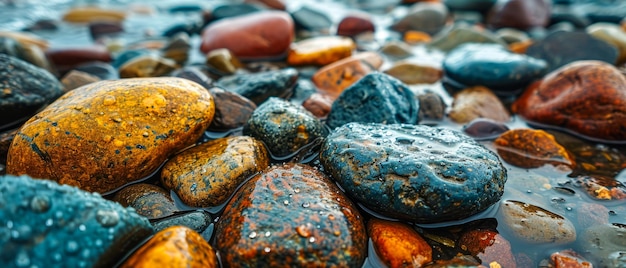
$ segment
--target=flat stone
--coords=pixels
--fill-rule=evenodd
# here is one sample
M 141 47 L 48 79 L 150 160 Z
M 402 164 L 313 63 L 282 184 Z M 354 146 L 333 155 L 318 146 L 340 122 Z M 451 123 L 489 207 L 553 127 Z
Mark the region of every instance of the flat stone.
M 519 201 L 511 200 L 506 200 L 500 203 L 500 213 L 503 225 L 510 230 L 510 234 L 524 242 L 534 244 L 545 244 L 549 243 L 555 245 L 570 243 L 576 241 L 576 231 L 571 221 L 562 216 L 537 206 Z
M 296 42 L 291 45 L 287 58 L 287 63 L 292 66 L 305 65 L 314 65 L 323 66 L 337 61 L 352 55 L 352 52 L 356 47 L 355 43 L 349 37 L 329 36 L 323 36 L 321 37 L 315 37 Z
M 223 131 L 238 128 L 244 126 L 252 115 L 257 106 L 254 102 L 234 92 L 226 91 L 216 87 L 214 87 L 209 90 L 215 99 L 215 115 L 208 129 L 210 130 Z
M 269 157 L 263 144 L 258 140 L 245 136 L 216 139 L 188 149 L 171 158 L 164 166 L 161 172 L 161 181 L 164 187 L 175 192 L 184 204 L 195 207 L 214 207 L 226 202 L 244 180 L 269 166 Z
M 395 64 L 383 72 L 394 77 L 407 84 L 432 84 L 437 82 L 443 77 L 443 73 L 442 69 L 431 65 L 422 64 L 405 61 L 401 61 L 394 63 Z
M 216 85 L 227 90 L 238 94 L 249 99 L 258 105 L 264 102 L 271 97 L 277 97 L 286 98 L 290 96 L 297 81 L 299 76 L 298 70 L 291 68 L 276 70 L 250 74 L 239 74 L 232 76 L 224 77 L 217 81 Z
M 139 215 L 141 215 L 149 219 L 154 219 L 169 216 L 178 211 L 174 202 L 169 193 L 160 187 L 152 184 L 140 183 L 127 186 L 118 191 L 112 199 L 125 207 L 131 207 L 135 209 Z
M 493 33 L 487 30 L 480 30 L 464 26 L 456 26 L 445 34 L 440 34 L 426 46 L 438 49 L 444 52 L 448 52 L 465 43 L 476 43 L 499 44 L 505 47 L 506 43 Z
M 624 224 L 614 223 L 612 224 L 596 225 L 585 230 L 580 239 L 581 241 L 581 250 L 587 253 L 588 256 L 591 256 L 590 261 L 600 267 L 622 267 L 626 265 L 626 258 L 623 257 L 626 253 L 626 242 L 623 238 L 626 234 L 626 227 Z
M 0 230 L 4 235 L 0 239 L 3 249 L 0 253 L 0 262 L 6 267 L 22 267 L 26 266 L 49 267 L 113 267 L 117 261 L 152 234 L 153 230 L 147 219 L 139 215 L 132 209 L 123 207 L 117 203 L 106 200 L 99 195 L 86 192 L 70 186 L 62 185 L 46 180 L 36 180 L 26 176 L 17 177 L 8 175 L 0 178 Z
M 170 216 L 164 217 L 154 221 L 153 225 L 156 232 L 175 226 L 184 226 L 193 230 L 203 235 L 203 238 L 205 233 L 213 222 L 211 217 L 209 213 L 203 210 L 180 212 Z M 209 238 L 205 240 L 210 240 L 210 236 Z
M 126 79 L 113 81 L 101 81 L 70 91 L 26 122 L 11 146 L 7 162 L 7 174 L 27 174 L 37 178 L 46 178 L 60 183 L 73 185 L 88 191 L 105 193 L 152 174 L 169 156 L 191 145 L 199 139 L 212 120 L 214 112 L 214 99 L 207 90 L 195 83 L 185 79 L 169 78 Z M 94 160 L 85 162 L 85 158 Z
M 98 7 L 75 7 L 70 9 L 63 14 L 63 20 L 68 22 L 75 23 L 85 23 L 101 21 L 119 22 L 123 22 L 126 17 L 126 13 L 120 10 L 110 9 Z
M 413 5 L 412 5 L 408 13 L 402 18 L 391 26 L 392 29 L 399 32 L 405 32 L 410 30 L 426 32 L 431 35 L 436 34 L 444 28 L 448 17 L 448 9 L 443 3 L 437 2 L 419 2 Z
M 333 266 L 350 267 L 361 267 L 366 256 L 367 248 L 367 236 L 362 218 L 357 208 L 339 189 L 330 179 L 317 170 L 309 166 L 292 163 L 273 167 L 247 181 L 237 192 L 226 207 L 216 226 L 215 235 L 215 246 L 220 252 L 223 265 L 261 266 L 274 267 L 283 265 L 297 267 L 310 266 L 329 267 Z
M 497 263 L 502 267 L 516 267 L 515 258 L 512 251 L 510 242 L 496 231 L 487 229 L 472 229 L 462 234 L 458 241 L 460 248 L 467 251 L 481 261 L 483 265 L 488 265 L 493 262 Z
M 474 86 L 476 87 L 467 88 L 454 94 L 452 106 L 447 116 L 453 121 L 460 124 L 467 123 L 478 118 L 485 118 L 500 122 L 507 122 L 511 120 L 508 110 L 496 95 L 492 91 L 485 87 L 481 86 Z
M 173 60 L 169 59 L 153 54 L 148 54 L 135 57 L 123 64 L 119 69 L 119 74 L 120 78 L 140 78 L 155 77 L 162 76 L 169 73 L 178 68 L 178 64 Z
M 340 95 L 343 91 L 345 89 L 366 75 L 378 69 L 383 63 L 383 58 L 377 52 L 362 52 L 320 68 L 311 79 L 321 92 L 333 97 L 333 100 Z
M 228 3 L 226 4 L 219 5 L 213 9 L 211 13 L 213 20 L 219 20 L 227 18 L 230 18 L 247 15 L 259 12 L 265 9 L 257 5 L 246 3 Z
M 498 137 L 510 129 L 506 124 L 491 119 L 483 118 L 477 118 L 464 125 L 462 129 L 464 133 L 473 138 L 477 140 L 481 140 L 494 139 Z
M 369 235 L 376 251 L 377 257 L 381 259 L 383 263 L 390 267 L 403 267 L 408 264 L 420 267 L 432 261 L 432 247 L 423 239 L 421 235 L 410 226 L 404 223 L 381 220 L 373 218 L 368 221 L 367 227 Z
M 575 168 L 576 164 L 573 154 L 566 149 L 560 144 L 556 140 L 553 135 L 541 130 L 519 128 L 510 130 L 500 135 L 494 142 L 498 153 L 503 160 L 510 164 L 524 168 L 537 168 L 547 164 L 551 164 L 556 166 L 563 165 Z
M 527 30 L 536 27 L 546 27 L 550 21 L 550 14 L 551 1 L 545 0 L 510 0 L 508 1 L 497 1 L 490 11 L 487 21 L 488 25 L 494 28 L 500 28 L 509 27 L 523 30 Z
M 487 149 L 462 133 L 442 128 L 429 127 L 425 125 L 408 125 L 398 124 L 390 125 L 349 123 L 333 131 L 326 139 L 321 148 L 320 160 L 325 169 L 355 201 L 382 215 L 422 223 L 431 223 L 462 219 L 468 217 L 486 209 L 498 201 L 503 193 L 504 185 L 507 179 L 506 170 L 495 153 Z
M 66 48 L 50 49 L 45 52 L 46 56 L 59 72 L 64 72 L 82 64 L 95 61 L 106 62 L 112 62 L 112 55 L 104 46 L 93 46 L 91 47 Z

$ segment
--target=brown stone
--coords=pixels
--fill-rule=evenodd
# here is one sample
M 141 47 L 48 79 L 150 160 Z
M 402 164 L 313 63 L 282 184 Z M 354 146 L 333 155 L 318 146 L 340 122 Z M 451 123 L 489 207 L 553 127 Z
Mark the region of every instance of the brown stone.
M 72 90 L 91 83 L 97 82 L 101 80 L 99 77 L 81 71 L 73 70 L 65 75 L 61 80 L 62 85 L 63 84 L 65 93 Z
M 319 118 L 325 118 L 330 111 L 333 102 L 335 98 L 332 97 L 326 94 L 314 93 L 302 103 L 303 107 L 310 112 L 315 116 Z
M 412 228 L 408 225 L 403 223 L 386 221 L 373 218 L 367 223 L 368 232 L 378 256 L 387 266 L 392 268 L 399 267 L 420 267 L 432 261 L 432 249 L 428 243 Z
M 18 131 L 18 129 L 14 129 L 12 130 L 8 130 L 4 132 L 0 133 L 0 165 L 2 165 L 6 164 L 8 152 L 9 152 L 9 147 Z
M 303 65 L 317 65 L 321 66 L 329 64 L 350 56 L 352 55 L 352 51 L 357 47 L 351 38 L 335 36 L 325 36 L 323 37 L 315 37 L 297 42 L 292 44 L 289 51 L 287 59 L 287 63 L 294 66 Z
M 201 86 L 187 79 L 169 78 L 126 79 L 111 81 L 101 81 L 81 87 L 67 93 L 26 122 L 12 143 L 7 162 L 7 174 L 27 174 L 35 178 L 44 178 L 75 186 L 88 191 L 105 193 L 129 183 L 146 177 L 152 173 L 172 154 L 195 143 L 211 122 L 214 112 L 214 101 L 209 92 Z
M 294 37 L 294 23 L 291 17 L 288 13 L 281 11 L 264 11 L 220 20 L 211 24 L 203 31 L 202 38 L 201 51 L 205 54 L 212 50 L 219 48 L 228 48 L 234 55 L 243 60 L 249 60 L 263 58 L 275 58 L 285 56 Z
M 23 47 L 27 47 L 31 45 L 38 46 L 42 50 L 47 50 L 49 46 L 48 41 L 40 37 L 30 33 L 22 32 L 4 31 L 0 31 L 0 37 L 6 37 L 11 38 L 19 42 Z
M 555 140 L 554 136 L 542 130 L 526 129 L 512 129 L 499 136 L 495 141 L 497 151 L 501 158 L 508 163 L 523 168 L 535 168 L 540 167 L 546 164 L 551 164 L 556 166 L 561 165 L 569 166 L 573 168 L 576 164 L 573 155 Z
M 211 51 L 207 54 L 206 61 L 207 65 L 213 67 L 218 70 L 228 75 L 233 74 L 240 68 L 243 66 L 237 57 L 232 54 L 228 49 L 223 48 L 219 48 Z
M 458 243 L 461 248 L 481 260 L 483 265 L 488 265 L 493 262 L 497 263 L 502 267 L 507 267 L 516 268 L 516 263 L 515 258 L 512 252 L 510 242 L 507 240 L 497 232 L 493 230 L 481 229 L 476 229 L 463 233 Z
M 162 188 L 155 185 L 143 183 L 139 183 L 125 187 L 116 193 L 113 200 L 121 204 L 122 206 L 134 208 L 138 214 L 144 216 L 149 219 L 155 219 L 171 215 L 178 210 L 174 202 L 169 193 Z
M 356 36 L 363 33 L 375 31 L 375 26 L 373 23 L 370 15 L 366 13 L 351 13 L 344 17 L 339 23 L 337 27 L 337 35 L 352 37 Z
M 317 86 L 320 92 L 329 95 L 335 99 L 340 95 L 343 90 L 351 85 L 367 74 L 377 70 L 382 65 L 383 61 L 382 57 L 377 52 L 363 52 L 330 64 L 322 68 L 315 73 L 311 79 L 313 83 Z
M 443 75 L 443 71 L 440 67 L 436 67 L 429 65 L 413 63 L 405 61 L 399 61 L 401 62 L 396 62 L 393 66 L 386 70 L 384 72 L 394 77 L 407 84 L 431 84 L 435 83 L 441 79 Z
M 46 55 L 52 64 L 61 72 L 65 71 L 82 64 L 95 61 L 108 62 L 112 62 L 112 55 L 104 46 L 93 46 L 92 47 L 70 48 L 52 49 L 46 51 Z
M 171 73 L 173 71 L 178 68 L 177 63 L 173 60 L 169 59 L 153 54 L 146 54 L 133 58 L 125 63 L 119 67 L 119 74 L 121 78 L 137 78 L 156 77 Z
M 215 250 L 211 246 L 203 237 L 194 231 L 184 226 L 173 226 L 161 231 L 156 234 L 136 251 L 120 266 L 121 268 L 150 267 L 171 267 L 208 268 L 215 268 L 220 267 Z
M 597 139 L 615 142 L 626 141 L 626 79 L 620 71 L 612 65 L 598 61 L 577 61 L 562 67 L 546 75 L 542 80 L 530 85 L 512 106 L 512 111 L 518 114 L 526 120 L 531 122 L 554 127 L 564 128 L 570 131 L 593 140 Z
M 124 21 L 126 15 L 124 11 L 109 9 L 98 7 L 78 7 L 68 10 L 63 16 L 63 20 L 68 22 L 79 23 L 85 23 L 101 21 L 105 21 L 120 22 Z
M 510 0 L 508 1 L 497 1 L 490 11 L 487 20 L 488 25 L 494 28 L 503 28 L 508 27 L 523 30 L 527 30 L 534 27 L 546 27 L 550 21 L 551 10 L 550 1 L 544 0 Z
M 239 136 L 218 139 L 207 142 L 185 150 L 168 161 L 162 169 L 161 180 L 165 187 L 174 191 L 185 204 L 196 207 L 213 207 L 224 203 L 235 191 L 240 184 L 251 175 L 259 172 L 269 166 L 269 158 L 265 146 L 259 141 L 249 136 Z
M 224 90 L 220 88 L 214 87 L 210 89 L 211 94 L 215 97 L 215 115 L 208 129 L 220 131 L 229 130 L 241 127 L 248 121 L 257 106 L 254 102 L 234 92 Z
M 478 118 L 486 118 L 501 122 L 506 122 L 510 120 L 510 116 L 509 113 L 500 100 L 490 89 L 482 86 L 474 86 L 476 87 L 467 88 L 455 94 L 451 109 L 448 115 L 453 121 L 461 124 L 466 123 Z

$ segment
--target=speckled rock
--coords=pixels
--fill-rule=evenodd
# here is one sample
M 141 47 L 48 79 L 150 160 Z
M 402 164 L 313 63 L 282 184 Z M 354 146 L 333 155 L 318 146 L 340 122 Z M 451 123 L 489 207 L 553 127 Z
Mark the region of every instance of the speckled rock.
M 430 90 L 425 90 L 424 92 L 417 95 L 417 97 L 419 104 L 419 111 L 418 115 L 420 123 L 423 120 L 443 120 L 447 106 L 440 95 Z
M 320 160 L 326 171 L 357 201 L 376 212 L 387 216 L 424 223 L 432 223 L 465 218 L 488 208 L 500 199 L 507 177 L 505 168 L 495 154 L 462 133 L 447 129 L 430 127 L 423 125 L 393 125 L 349 123 L 333 131 L 327 138 L 321 147 Z
M 448 52 L 465 43 L 485 43 L 489 44 L 493 43 L 503 45 L 501 46 L 506 46 L 505 42 L 499 38 L 493 33 L 487 30 L 481 30 L 464 26 L 456 26 L 445 34 L 441 34 L 429 43 L 427 47 L 435 48 L 445 52 Z
M 443 3 L 437 2 L 420 2 L 411 6 L 409 12 L 402 18 L 391 26 L 394 31 L 405 32 L 410 30 L 417 31 L 421 31 L 433 35 L 442 30 L 445 25 L 448 18 L 448 9 Z
M 179 212 L 173 215 L 165 217 L 159 219 L 154 221 L 153 225 L 156 232 L 166 229 L 173 226 L 184 226 L 189 228 L 203 235 L 203 237 L 208 228 L 212 224 L 212 220 L 210 214 L 206 211 L 200 210 L 191 211 Z M 207 241 L 210 240 L 210 236 L 205 238 Z
M 383 72 L 394 77 L 407 84 L 424 84 L 422 83 L 430 84 L 435 83 L 441 79 L 443 75 L 443 73 L 441 68 L 430 65 L 415 63 L 404 61 L 400 61 L 396 63 L 391 67 Z
M 133 209 L 126 209 L 114 202 L 108 201 L 95 194 L 89 193 L 70 186 L 63 186 L 47 180 L 34 180 L 26 176 L 16 177 L 8 175 L 0 178 L 0 233 L 5 234 L 1 236 L 0 264 L 5 267 L 111 267 L 130 250 L 151 234 L 153 230 L 147 219 L 136 214 Z
M 319 138 L 323 137 L 327 134 L 326 130 L 320 121 L 309 112 L 302 107 L 278 98 L 270 98 L 268 101 L 258 107 L 253 113 L 247 124 L 244 126 L 243 133 L 257 138 L 265 143 L 272 154 L 276 156 L 284 156 L 296 152 L 297 150 Z
M 618 58 L 615 64 L 621 64 L 626 62 L 626 31 L 617 24 L 607 23 L 596 23 L 591 25 L 586 28 L 586 32 L 596 38 L 604 41 L 612 45 L 617 48 L 618 52 Z
M 226 207 L 216 227 L 215 246 L 220 252 L 222 262 L 226 265 L 236 265 L 250 267 L 279 267 L 310 266 L 329 267 L 333 266 L 352 267 L 361 267 L 367 251 L 367 236 L 364 224 L 356 207 L 325 175 L 311 167 L 299 164 L 288 164 L 271 168 L 249 180 L 237 192 Z
M 353 37 L 363 33 L 370 32 L 375 32 L 375 26 L 370 15 L 367 13 L 351 13 L 341 19 L 337 26 L 337 35 Z
M 153 54 L 148 54 L 133 58 L 122 65 L 119 69 L 119 74 L 120 78 L 131 78 L 154 77 L 162 76 L 169 73 L 178 68 L 177 63 L 173 60 L 169 59 Z
M 216 87 L 210 88 L 210 93 L 215 97 L 215 115 L 208 129 L 210 130 L 223 131 L 241 127 L 248 121 L 257 106 L 254 102 L 234 92 L 226 91 Z
M 314 65 L 323 66 L 337 61 L 352 55 L 352 52 L 356 47 L 355 43 L 349 37 L 331 36 L 324 36 L 320 37 L 315 37 L 292 43 L 287 58 L 287 63 L 294 66 L 303 65 Z
M 483 118 L 477 118 L 464 125 L 462 129 L 464 133 L 473 138 L 477 140 L 483 140 L 494 139 L 498 137 L 510 129 L 505 123 L 495 121 L 491 119 Z
M 7 174 L 28 174 L 34 177 L 51 179 L 60 183 L 73 185 L 85 190 L 104 193 L 145 177 L 152 173 L 172 154 L 193 144 L 201 135 L 211 122 L 214 112 L 213 98 L 208 91 L 197 84 L 188 80 L 177 78 L 148 78 L 96 82 L 67 93 L 26 122 L 11 145 L 7 162 Z
M 590 139 L 598 139 L 617 142 L 626 140 L 626 83 L 626 78 L 618 69 L 607 63 L 596 61 L 579 61 L 567 65 L 546 75 L 542 80 L 532 84 L 512 105 L 512 111 L 531 123 L 561 128 Z
M 607 63 L 614 64 L 618 58 L 618 51 L 615 47 L 604 41 L 598 39 L 585 32 L 576 32 L 556 31 L 531 45 L 527 50 L 527 55 L 536 58 L 545 60 L 548 64 L 548 70 L 553 71 L 563 66 L 576 61 L 591 60 L 603 61 Z
M 404 267 L 422 267 L 423 265 L 432 261 L 432 247 L 410 226 L 400 222 L 394 222 L 381 220 L 374 218 L 369 220 L 367 226 L 369 235 L 376 251 L 377 257 L 381 259 L 384 264 L 391 268 Z
M 556 166 L 561 165 L 568 166 L 572 168 L 576 166 L 574 155 L 557 142 L 554 136 L 542 130 L 520 128 L 507 131 L 498 137 L 494 143 L 501 158 L 508 163 L 523 168 L 535 168 L 540 167 L 546 164 L 551 164 Z
M 184 226 L 173 226 L 161 231 L 156 234 L 136 251 L 120 266 L 121 268 L 150 267 L 163 267 L 164 264 L 169 267 L 199 267 L 216 268 L 220 267 L 215 250 L 211 246 L 204 238 L 194 231 Z
M 97 82 L 101 80 L 99 77 L 80 71 L 72 70 L 63 77 L 60 82 L 62 83 L 64 91 L 65 92 L 72 90 L 91 83 Z
M 308 6 L 309 5 L 303 5 L 302 7 L 295 11 L 291 15 L 295 23 L 297 29 L 302 30 L 311 31 L 328 32 L 333 23 L 329 16 L 323 12 Z
M 166 188 L 174 191 L 185 204 L 196 207 L 212 207 L 224 203 L 234 193 L 236 189 L 245 179 L 269 166 L 269 157 L 263 144 L 254 138 L 243 136 L 230 137 L 213 140 L 188 149 L 175 156 L 166 163 L 161 172 L 161 182 Z
M 50 73 L 45 70 L 13 57 L 8 56 L 4 54 L 0 54 L 0 86 L 2 89 L 0 96 L 0 128 L 8 124 L 15 123 L 22 120 L 25 120 L 31 116 L 39 109 L 58 98 L 64 93 L 62 84 Z
M 536 27 L 546 27 L 550 21 L 551 7 L 551 1 L 545 0 L 510 0 L 508 1 L 497 1 L 490 11 L 487 22 L 490 27 L 497 28 L 509 27 L 523 30 L 527 30 Z
M 299 74 L 297 70 L 290 68 L 273 71 L 269 71 L 251 74 L 242 74 L 221 78 L 223 79 L 218 80 L 216 85 L 227 90 L 237 93 L 249 99 L 258 105 L 264 102 L 271 97 L 277 97 L 286 98 L 290 96 L 297 81 Z
M 234 55 L 243 60 L 250 60 L 264 58 L 273 58 L 280 57 L 285 55 L 294 37 L 294 23 L 291 17 L 288 13 L 281 11 L 264 11 L 220 20 L 209 25 L 202 33 L 202 38 L 201 51 L 205 54 L 212 50 L 219 48 L 228 48 Z
M 377 70 L 383 63 L 383 59 L 378 53 L 372 52 L 365 52 L 363 53 L 359 53 L 352 56 L 333 63 L 323 67 L 316 72 L 311 79 L 321 92 L 330 96 L 334 100 L 347 88 L 366 75 Z
M 155 219 L 171 215 L 178 210 L 174 202 L 169 193 L 160 187 L 152 184 L 143 183 L 140 183 L 127 186 L 118 191 L 112 199 L 125 207 L 131 207 L 135 209 L 137 213 L 149 219 Z
M 488 88 L 481 86 L 474 86 L 476 87 L 467 88 L 454 94 L 452 106 L 448 114 L 448 117 L 457 123 L 464 124 L 478 118 L 487 118 L 495 121 L 502 122 L 510 121 L 511 118 L 507 109 L 496 95 Z
M 545 244 L 549 243 L 554 245 L 572 242 L 576 240 L 576 231 L 574 226 L 570 220 L 552 212 L 537 206 L 519 201 L 511 200 L 505 200 L 500 203 L 500 215 L 501 219 L 498 220 L 508 229 L 510 234 L 524 242 L 534 244 Z
M 516 267 L 515 258 L 512 251 L 510 242 L 496 231 L 487 229 L 474 229 L 463 233 L 459 239 L 458 243 L 460 248 L 468 252 L 481 261 L 483 265 L 488 266 L 493 262 L 497 262 L 502 267 Z
M 383 123 L 387 124 L 402 123 L 414 124 L 418 122 L 419 103 L 417 102 L 413 92 L 404 84 L 400 81 L 384 73 L 372 73 L 367 75 L 345 90 L 334 102 L 328 115 L 327 121 L 328 127 L 335 128 L 350 122 L 375 123 Z
M 509 52 L 503 47 L 499 45 L 485 44 L 468 44 L 458 47 L 449 53 L 446 57 L 443 63 L 443 69 L 447 77 L 459 83 L 469 86 L 481 85 L 497 92 L 508 93 L 514 93 L 536 79 L 540 78 L 547 71 L 547 65 L 545 61 L 522 55 Z
M 626 267 L 626 241 L 624 238 L 626 235 L 626 226 L 623 224 L 613 223 L 615 224 L 596 225 L 585 230 L 580 240 L 581 242 L 581 249 L 588 253 L 589 259 L 591 261 L 600 267 Z

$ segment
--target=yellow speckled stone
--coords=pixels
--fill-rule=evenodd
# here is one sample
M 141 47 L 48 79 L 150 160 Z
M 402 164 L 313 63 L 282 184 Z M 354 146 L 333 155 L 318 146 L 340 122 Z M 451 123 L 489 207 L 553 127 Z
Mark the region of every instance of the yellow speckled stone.
M 352 55 L 352 51 L 356 48 L 356 46 L 352 39 L 347 37 L 333 36 L 327 36 L 323 37 L 316 37 L 291 44 L 287 59 L 287 63 L 291 65 L 318 65 L 323 66 L 337 61 Z
M 214 100 L 211 94 L 201 86 L 189 80 L 178 78 L 137 78 L 92 83 L 69 92 L 50 105 L 25 123 L 18 133 L 10 147 L 7 162 L 7 174 L 27 174 L 35 178 L 51 179 L 60 183 L 72 185 L 88 191 L 105 193 L 150 175 L 172 154 L 193 144 L 210 124 L 215 110 Z

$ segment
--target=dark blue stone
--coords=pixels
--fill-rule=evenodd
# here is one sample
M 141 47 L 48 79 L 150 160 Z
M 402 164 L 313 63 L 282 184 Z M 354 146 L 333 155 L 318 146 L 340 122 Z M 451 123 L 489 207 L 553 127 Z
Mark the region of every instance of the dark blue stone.
M 463 219 L 489 208 L 501 198 L 507 178 L 507 172 L 497 155 L 461 132 L 422 125 L 412 125 L 396 124 L 392 125 L 349 123 L 333 131 L 326 139 L 321 147 L 320 160 L 325 170 L 339 183 L 349 196 L 371 210 L 386 216 L 422 223 L 433 223 Z
M 466 86 L 472 86 L 481 85 L 489 88 L 494 91 L 515 91 L 525 86 L 534 80 L 540 78 L 546 72 L 547 66 L 545 61 L 507 51 L 503 46 L 494 44 L 466 44 L 456 48 L 448 54 L 444 60 L 443 65 L 445 76 L 457 82 Z
M 335 128 L 350 122 L 373 123 L 383 123 L 388 124 L 401 123 L 414 124 L 418 122 L 419 103 L 413 92 L 404 84 L 395 78 L 383 73 L 372 73 L 365 76 L 349 87 L 345 89 L 333 104 L 327 119 L 328 127 Z
M 180 5 L 174 6 L 169 8 L 169 12 L 171 13 L 184 12 L 200 12 L 203 10 L 202 6 L 201 6 L 197 4 L 182 4 Z
M 282 70 L 269 71 L 251 74 L 240 74 L 232 76 L 224 77 L 217 81 L 216 86 L 220 87 L 239 94 L 251 100 L 258 105 L 264 102 L 270 97 L 277 97 L 286 98 L 292 95 L 293 89 L 299 76 L 298 71 L 292 68 L 280 69 Z
M 143 49 L 138 49 L 134 50 L 128 50 L 124 51 L 117 56 L 115 58 L 111 64 L 113 67 L 118 68 L 122 66 L 125 63 L 129 61 L 134 58 L 145 55 L 152 54 L 157 54 L 154 52 L 149 50 Z
M 325 14 L 315 9 L 309 7 L 305 5 L 291 14 L 295 24 L 296 28 L 300 30 L 315 31 L 320 31 L 329 30 L 332 25 L 331 19 Z

